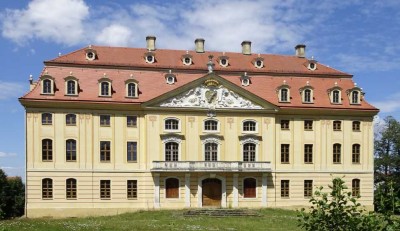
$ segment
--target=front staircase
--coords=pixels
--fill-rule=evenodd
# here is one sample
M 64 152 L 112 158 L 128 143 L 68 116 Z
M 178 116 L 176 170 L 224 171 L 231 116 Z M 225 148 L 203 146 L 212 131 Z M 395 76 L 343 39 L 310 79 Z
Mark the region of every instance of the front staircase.
M 222 217 L 238 217 L 261 216 L 256 210 L 242 209 L 225 209 L 219 208 L 221 209 L 214 208 L 216 209 L 197 209 L 189 210 L 185 211 L 183 215 L 188 217 L 199 216 Z

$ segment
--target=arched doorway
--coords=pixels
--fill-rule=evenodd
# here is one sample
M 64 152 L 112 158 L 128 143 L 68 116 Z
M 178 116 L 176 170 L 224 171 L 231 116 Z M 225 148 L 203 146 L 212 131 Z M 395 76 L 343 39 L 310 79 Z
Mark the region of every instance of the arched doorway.
M 203 206 L 212 207 L 221 207 L 222 191 L 222 184 L 221 180 L 214 178 L 207 178 L 209 179 L 204 179 L 202 182 L 202 204 Z

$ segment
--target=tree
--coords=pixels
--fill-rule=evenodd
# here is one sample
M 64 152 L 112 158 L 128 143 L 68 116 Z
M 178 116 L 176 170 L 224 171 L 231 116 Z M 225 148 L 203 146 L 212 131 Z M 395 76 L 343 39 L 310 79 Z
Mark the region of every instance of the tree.
M 7 194 L 7 188 L 8 186 L 7 181 L 7 177 L 3 170 L 1 168 L 0 170 L 0 219 L 3 219 L 6 215 L 6 210 L 7 202 L 6 204 Z
M 298 216 L 299 226 L 310 231 L 329 231 L 333 230 L 338 231 L 350 231 L 361 230 L 365 231 L 386 230 L 398 230 L 400 225 L 393 220 L 390 215 L 386 216 L 373 213 L 361 208 L 361 204 L 357 202 L 357 197 L 353 197 L 350 192 L 345 191 L 347 188 L 342 178 L 335 178 L 329 186 L 331 193 L 323 193 L 323 187 L 318 188 L 310 200 L 312 205 L 308 212 L 303 208 Z
M 400 199 L 399 201 L 400 193 L 400 123 L 392 117 L 386 117 L 384 120 L 384 124 L 375 129 L 379 130 L 375 135 L 375 172 L 374 176 L 375 188 L 374 204 L 377 211 L 383 213 L 389 212 L 400 214 Z
M 0 219 L 16 217 L 22 216 L 24 214 L 25 196 L 25 187 L 20 177 L 8 177 L 1 168 L 0 171 Z

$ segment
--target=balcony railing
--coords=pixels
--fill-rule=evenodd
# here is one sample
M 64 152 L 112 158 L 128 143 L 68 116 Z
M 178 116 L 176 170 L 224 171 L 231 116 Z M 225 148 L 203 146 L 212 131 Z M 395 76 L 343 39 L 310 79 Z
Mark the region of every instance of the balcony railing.
M 262 172 L 271 171 L 271 162 L 249 162 L 227 161 L 218 161 L 214 162 L 208 161 L 175 161 L 177 162 L 169 161 L 153 161 L 152 172 Z

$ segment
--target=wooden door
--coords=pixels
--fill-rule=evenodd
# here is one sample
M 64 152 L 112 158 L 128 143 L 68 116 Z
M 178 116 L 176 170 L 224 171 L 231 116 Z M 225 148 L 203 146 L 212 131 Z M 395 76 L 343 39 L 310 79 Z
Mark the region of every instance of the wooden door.
M 202 181 L 202 205 L 204 206 L 219 207 L 221 206 L 222 190 L 222 185 L 220 180 L 216 179 L 206 179 Z

